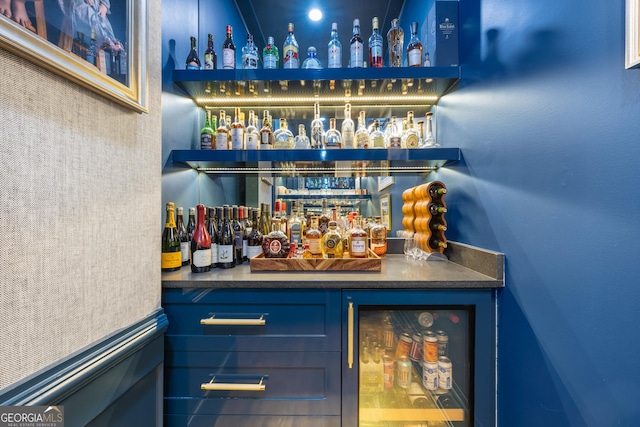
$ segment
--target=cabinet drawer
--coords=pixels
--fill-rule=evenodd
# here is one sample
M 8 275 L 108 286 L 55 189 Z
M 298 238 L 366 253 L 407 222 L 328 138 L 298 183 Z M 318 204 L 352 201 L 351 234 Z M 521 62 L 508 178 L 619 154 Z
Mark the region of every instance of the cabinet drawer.
M 167 356 L 165 372 L 165 414 L 215 415 L 220 414 L 233 415 L 339 415 L 341 408 L 341 381 L 340 368 L 341 352 L 173 352 Z M 201 390 L 201 384 L 210 382 L 213 377 L 216 385 L 225 389 L 229 383 L 241 388 L 247 384 L 249 389 L 262 382 L 265 386 L 264 391 L 248 390 Z
M 341 427 L 341 420 L 340 416 L 255 416 L 242 415 L 224 416 L 200 415 L 192 416 L 190 415 L 164 415 L 164 427 L 182 427 L 186 426 L 193 427 L 258 427 Z
M 163 294 L 163 305 L 169 321 L 169 326 L 166 334 L 168 347 L 173 351 L 216 351 L 220 350 L 233 351 L 340 351 L 340 290 L 271 289 L 267 290 L 247 289 L 164 289 Z M 264 325 L 254 325 L 258 319 L 263 319 Z

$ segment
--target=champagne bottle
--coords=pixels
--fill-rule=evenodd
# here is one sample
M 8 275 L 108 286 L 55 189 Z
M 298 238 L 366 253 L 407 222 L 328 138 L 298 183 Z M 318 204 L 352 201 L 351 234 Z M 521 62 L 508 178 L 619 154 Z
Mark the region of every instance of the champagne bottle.
M 174 211 L 174 203 L 169 202 L 166 206 L 166 221 L 162 236 L 162 252 L 161 267 L 162 271 L 173 271 L 178 270 L 181 266 L 181 247 L 175 222 Z
M 184 266 L 189 264 L 190 255 L 189 248 L 190 242 L 190 238 L 184 223 L 184 212 L 182 207 L 177 207 L 177 227 L 178 237 L 180 241 L 181 249 L 181 257 L 182 265 Z
M 210 272 L 211 262 L 211 240 L 205 224 L 205 207 L 201 204 L 196 205 L 197 213 L 197 221 L 192 240 L 191 241 L 191 271 L 194 273 Z
M 191 48 L 186 60 L 186 70 L 199 70 L 201 66 L 201 63 L 196 50 L 196 38 L 192 36 L 190 39 L 191 43 Z
M 218 253 L 219 259 L 218 266 L 221 268 L 235 268 L 234 255 L 234 233 L 231 224 L 231 210 L 229 206 L 223 206 L 223 219 L 222 226 L 219 233 L 218 248 Z

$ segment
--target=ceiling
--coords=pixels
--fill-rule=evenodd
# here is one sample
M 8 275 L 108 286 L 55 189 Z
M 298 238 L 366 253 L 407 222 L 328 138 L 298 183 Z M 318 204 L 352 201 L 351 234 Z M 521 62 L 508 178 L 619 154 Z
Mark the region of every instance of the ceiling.
M 301 62 L 306 58 L 308 46 L 315 46 L 323 66 L 327 67 L 327 47 L 330 37 L 332 23 L 337 22 L 339 38 L 343 48 L 343 67 L 348 65 L 348 46 L 352 35 L 353 19 L 359 18 L 362 38 L 367 41 L 372 32 L 372 17 L 378 17 L 383 37 L 389 29 L 392 18 L 398 18 L 404 4 L 404 0 L 306 0 L 302 1 L 288 0 L 235 0 L 238 9 L 245 22 L 248 32 L 254 36 L 255 43 L 261 51 L 266 44 L 268 35 L 273 37 L 282 57 L 282 50 L 289 22 L 294 24 L 294 33 L 299 45 Z M 324 17 L 315 23 L 308 18 L 308 11 L 314 7 L 320 8 Z M 278 65 L 282 66 L 282 58 Z M 238 43 L 242 47 L 245 43 Z

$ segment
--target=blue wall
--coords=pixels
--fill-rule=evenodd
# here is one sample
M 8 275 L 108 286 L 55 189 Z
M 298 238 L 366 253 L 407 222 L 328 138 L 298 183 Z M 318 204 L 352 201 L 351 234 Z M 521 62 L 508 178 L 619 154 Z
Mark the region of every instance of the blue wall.
M 448 184 L 449 226 L 448 238 L 506 253 L 506 286 L 499 298 L 499 418 L 501 426 L 637 426 L 640 413 L 637 397 L 640 386 L 640 329 L 638 319 L 640 303 L 640 267 L 636 259 L 640 248 L 640 201 L 637 176 L 640 157 L 640 70 L 624 70 L 624 1 L 587 0 L 481 0 L 479 11 L 480 48 L 476 56 L 472 40 L 467 40 L 467 60 L 460 89 L 442 99 L 437 109 L 437 137 L 443 146 L 460 146 L 465 160 L 438 174 Z M 464 30 L 474 29 L 474 16 L 465 16 Z M 461 0 L 461 7 L 475 9 L 474 1 Z

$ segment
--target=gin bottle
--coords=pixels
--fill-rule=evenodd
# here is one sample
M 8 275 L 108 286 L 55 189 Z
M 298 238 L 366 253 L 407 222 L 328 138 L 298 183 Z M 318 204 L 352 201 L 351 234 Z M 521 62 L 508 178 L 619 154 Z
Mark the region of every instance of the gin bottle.
M 263 63 L 264 69 L 274 69 L 278 68 L 278 64 L 279 58 L 278 49 L 275 45 L 273 36 L 269 36 L 268 39 L 267 44 L 263 50 Z
M 283 68 L 288 69 L 299 68 L 299 53 L 298 55 L 299 47 L 298 42 L 297 42 L 293 33 L 294 31 L 294 24 L 289 22 L 288 27 L 288 34 L 285 40 L 283 48 Z
M 344 148 L 357 148 L 355 141 L 355 126 L 353 121 L 351 118 L 351 104 L 347 103 L 345 106 L 345 117 L 342 123 L 341 127 L 342 139 Z
M 330 127 L 325 136 L 324 148 L 329 149 L 338 149 L 342 148 L 342 137 L 340 132 L 336 128 L 336 119 L 331 117 L 330 122 Z
M 295 138 L 294 143 L 294 148 L 297 149 L 310 149 L 311 147 L 310 141 L 306 134 L 305 125 L 303 124 L 299 124 L 298 127 L 298 134 Z
M 409 43 L 407 47 L 407 66 L 422 66 L 422 55 L 423 47 L 417 35 L 418 31 L 418 22 L 412 22 L 410 26 L 411 36 Z
M 200 149 L 204 150 L 208 150 L 213 148 L 214 132 L 211 128 L 210 124 L 211 122 L 211 114 L 209 110 L 205 110 L 205 122 L 203 127 L 200 132 Z
M 381 68 L 383 65 L 383 38 L 379 30 L 379 22 L 377 17 L 372 18 L 372 34 L 369 39 L 369 66 L 373 68 Z
M 389 67 L 402 67 L 403 59 L 404 33 L 402 29 L 399 25 L 399 19 L 393 19 L 391 23 L 391 27 L 387 34 L 388 47 L 389 55 Z
M 337 23 L 332 23 L 331 35 L 331 39 L 328 45 L 328 68 L 342 68 L 342 48 L 341 43 L 338 38 Z
M 257 48 L 254 43 L 252 34 L 247 34 L 247 43 L 242 49 L 242 69 L 258 69 L 258 52 Z
M 363 57 L 364 51 L 363 40 L 360 34 L 360 26 L 359 19 L 354 19 L 353 24 L 353 35 L 350 42 L 350 68 L 359 68 L 363 67 Z

